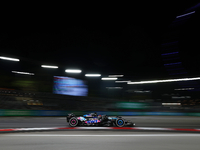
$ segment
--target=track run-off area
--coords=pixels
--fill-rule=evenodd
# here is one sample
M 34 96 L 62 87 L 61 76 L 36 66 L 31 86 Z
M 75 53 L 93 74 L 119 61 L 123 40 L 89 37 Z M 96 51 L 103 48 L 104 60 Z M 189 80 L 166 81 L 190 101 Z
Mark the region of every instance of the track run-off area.
M 135 132 L 111 131 L 95 131 L 91 130 L 83 131 L 71 130 L 61 131 L 41 132 L 34 132 L 12 133 L 0 134 L 0 139 L 1 150 L 19 150 L 23 149 L 30 150 L 34 149 L 53 150 L 57 149 L 62 150 L 70 149 L 93 150 L 111 149 L 118 150 L 126 149 L 151 150 L 158 150 L 162 149 L 167 150 L 171 149 L 182 150 L 189 150 L 187 149 L 199 150 L 200 143 L 199 142 L 200 138 L 200 134 L 194 133 L 177 133 L 155 132 Z
M 111 149 L 120 150 L 124 149 L 153 150 L 158 150 L 162 149 L 166 150 L 170 149 L 174 149 L 189 150 L 187 149 L 199 150 L 200 144 L 199 142 L 200 138 L 200 117 L 172 116 L 123 116 L 123 117 L 136 123 L 136 127 L 127 127 L 123 128 L 111 127 L 83 127 L 71 128 L 66 122 L 66 117 L 1 117 L 0 120 L 0 140 L 1 150 L 19 150 L 23 149 L 30 150 L 34 149 L 53 150 L 57 149 L 62 150 L 70 149 L 93 150 Z M 170 130 L 172 129 L 183 129 L 181 130 Z M 11 130 L 16 130 L 14 131 L 8 131 Z

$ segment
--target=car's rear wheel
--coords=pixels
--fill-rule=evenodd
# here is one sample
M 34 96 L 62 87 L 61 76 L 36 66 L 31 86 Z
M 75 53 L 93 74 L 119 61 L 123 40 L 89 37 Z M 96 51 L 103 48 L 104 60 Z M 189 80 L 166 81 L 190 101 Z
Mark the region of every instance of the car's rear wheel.
M 117 127 L 123 127 L 125 124 L 125 120 L 121 118 L 118 118 L 115 123 Z
M 76 127 L 78 124 L 78 119 L 74 117 L 72 117 L 69 121 L 69 125 L 72 127 Z

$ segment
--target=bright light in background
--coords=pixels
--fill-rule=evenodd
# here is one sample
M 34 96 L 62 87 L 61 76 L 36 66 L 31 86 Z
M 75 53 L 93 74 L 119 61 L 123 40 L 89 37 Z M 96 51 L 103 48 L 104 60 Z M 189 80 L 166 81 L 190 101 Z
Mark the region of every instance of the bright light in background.
M 138 93 L 150 93 L 151 91 L 146 90 L 148 91 L 136 90 L 133 92 Z
M 129 82 L 126 84 L 142 84 L 155 83 L 159 83 L 170 82 L 185 81 L 200 80 L 200 77 L 195 77 L 197 78 L 186 78 L 174 79 L 160 80 L 147 81 L 133 82 Z
M 12 58 L 8 57 L 0 56 L 0 59 L 8 60 L 13 61 L 20 61 L 20 60 L 16 58 Z
M 12 73 L 22 74 L 27 75 L 34 75 L 34 73 L 22 72 L 16 71 L 12 71 Z
M 195 13 L 195 11 L 194 11 L 181 15 L 177 16 L 176 18 L 184 17 L 185 16 Z
M 119 78 L 101 78 L 101 80 L 117 80 Z
M 108 89 L 123 89 L 123 87 L 105 87 Z
M 58 68 L 58 66 L 53 66 L 45 65 L 41 65 L 41 67 L 46 68 Z
M 114 81 L 117 83 L 125 83 L 130 82 L 132 81 Z
M 100 74 L 85 74 L 85 76 L 90 77 L 100 77 L 102 75 Z
M 162 105 L 181 105 L 181 103 L 162 103 Z
M 107 77 L 123 77 L 125 75 L 110 75 Z
M 193 90 L 195 88 L 182 88 L 178 89 L 173 89 L 176 90 L 182 90 L 180 91 L 187 90 Z
M 65 72 L 70 73 L 81 73 L 82 71 L 78 69 L 66 69 Z

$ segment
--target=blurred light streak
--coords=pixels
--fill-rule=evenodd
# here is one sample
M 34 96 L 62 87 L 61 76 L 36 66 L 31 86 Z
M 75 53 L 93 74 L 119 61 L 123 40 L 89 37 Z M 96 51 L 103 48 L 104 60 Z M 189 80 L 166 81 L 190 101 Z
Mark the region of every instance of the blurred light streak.
M 76 69 L 66 69 L 65 72 L 70 73 L 81 73 L 83 71 Z
M 123 77 L 125 75 L 110 75 L 107 77 Z
M 181 105 L 181 103 L 162 103 L 162 105 Z
M 200 80 L 200 77 L 196 77 L 194 78 L 184 78 L 174 79 L 160 80 L 147 81 L 133 82 L 129 82 L 126 84 L 142 84 L 155 83 L 159 83 L 170 82 L 185 81 Z
M 119 78 L 101 78 L 101 80 L 117 80 Z
M 13 61 L 20 61 L 20 60 L 16 58 L 12 58 L 8 57 L 0 56 L 0 59 L 8 60 Z
M 108 89 L 123 89 L 123 87 L 105 87 Z
M 130 82 L 132 81 L 114 81 L 117 83 L 125 83 Z
M 173 89 L 176 90 L 193 90 L 195 88 L 182 88 L 180 89 Z
M 58 68 L 58 66 L 53 66 L 45 65 L 41 65 L 41 67 L 46 68 Z
M 190 96 L 172 96 L 172 99 L 190 99 L 192 97 Z
M 29 75 L 34 75 L 34 73 L 22 72 L 16 71 L 12 71 L 12 73 L 22 74 Z
M 178 63 L 174 63 L 164 64 L 166 66 L 171 65 L 175 65 L 183 63 L 181 62 L 176 62 Z
M 85 74 L 86 77 L 100 77 L 102 75 L 100 74 Z
M 133 92 L 138 93 L 150 93 L 152 91 L 144 91 L 136 90 Z
M 194 11 L 181 15 L 177 16 L 176 18 L 184 17 L 185 16 L 195 13 L 195 11 Z
M 178 52 L 171 52 L 173 53 L 168 53 L 160 54 L 164 56 L 166 55 L 170 55 L 180 53 Z

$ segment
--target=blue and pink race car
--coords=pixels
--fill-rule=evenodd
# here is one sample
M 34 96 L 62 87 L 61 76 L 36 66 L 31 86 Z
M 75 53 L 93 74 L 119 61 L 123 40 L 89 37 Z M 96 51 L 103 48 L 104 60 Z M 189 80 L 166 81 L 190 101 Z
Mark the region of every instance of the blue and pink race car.
M 70 115 L 69 113 L 66 119 L 69 124 L 71 127 L 82 126 L 113 126 L 121 127 L 128 126 L 135 126 L 135 123 L 132 122 L 123 118 L 118 116 L 114 117 L 109 117 L 106 115 L 97 115 L 97 113 L 94 113 L 86 114 L 82 116 L 76 117 L 72 112 Z

